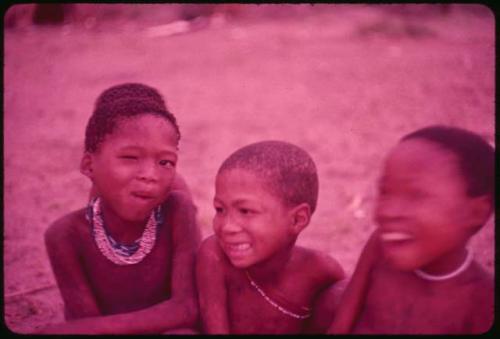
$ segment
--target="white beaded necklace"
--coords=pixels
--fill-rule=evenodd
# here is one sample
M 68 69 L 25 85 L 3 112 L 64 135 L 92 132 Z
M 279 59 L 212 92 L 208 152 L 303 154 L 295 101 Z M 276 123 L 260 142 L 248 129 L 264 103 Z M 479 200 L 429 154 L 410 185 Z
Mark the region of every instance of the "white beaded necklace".
M 247 277 L 250 283 L 267 302 L 276 308 L 281 312 L 285 314 L 294 318 L 301 319 L 305 319 L 311 316 L 310 309 L 306 307 L 301 307 L 307 312 L 305 315 L 301 315 L 288 310 L 280 305 L 274 301 L 269 297 L 266 294 L 255 282 L 251 277 L 248 271 L 245 271 Z
M 470 265 L 473 257 L 472 253 L 473 252 L 467 251 L 467 255 L 463 263 L 455 270 L 447 274 L 443 275 L 433 275 L 426 273 L 421 270 L 418 269 L 414 270 L 415 274 L 421 278 L 426 280 L 433 281 L 441 281 L 450 279 L 458 275 L 467 269 Z
M 138 246 L 134 253 L 128 255 L 118 248 L 115 248 L 110 240 L 110 236 L 106 232 L 104 228 L 104 223 L 101 210 L 101 201 L 99 197 L 90 202 L 89 208 L 92 215 L 87 217 L 91 223 L 94 239 L 101 253 L 110 261 L 118 265 L 130 265 L 139 263 L 150 253 L 154 246 L 156 239 L 157 228 L 160 222 L 157 220 L 156 216 L 160 214 L 159 207 L 151 213 L 142 235 L 140 239 L 137 240 Z

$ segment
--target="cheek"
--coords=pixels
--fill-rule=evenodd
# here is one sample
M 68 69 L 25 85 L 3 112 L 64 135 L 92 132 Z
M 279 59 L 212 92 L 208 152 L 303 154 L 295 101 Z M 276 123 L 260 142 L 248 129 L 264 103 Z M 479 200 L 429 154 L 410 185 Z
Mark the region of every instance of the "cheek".
M 175 175 L 175 171 L 170 171 L 172 172 L 166 173 L 162 176 L 164 185 L 167 190 L 169 190 L 171 189 L 174 182 Z

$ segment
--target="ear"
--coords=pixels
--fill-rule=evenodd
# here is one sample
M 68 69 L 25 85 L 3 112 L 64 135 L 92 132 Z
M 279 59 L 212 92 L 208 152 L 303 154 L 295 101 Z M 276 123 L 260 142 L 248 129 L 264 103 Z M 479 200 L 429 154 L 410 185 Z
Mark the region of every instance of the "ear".
M 309 224 L 311 216 L 311 209 L 308 203 L 302 203 L 292 208 L 291 212 L 292 222 L 292 231 L 294 235 L 297 235 Z
M 92 155 L 88 152 L 85 152 L 82 157 L 80 165 L 80 172 L 87 177 L 92 180 L 93 176 L 93 165 L 92 161 L 93 161 Z
M 492 211 L 492 204 L 489 196 L 480 196 L 478 197 L 474 197 L 469 200 L 470 207 L 468 215 L 468 225 L 474 228 L 474 232 L 477 231 L 477 227 L 485 224 L 488 220 Z

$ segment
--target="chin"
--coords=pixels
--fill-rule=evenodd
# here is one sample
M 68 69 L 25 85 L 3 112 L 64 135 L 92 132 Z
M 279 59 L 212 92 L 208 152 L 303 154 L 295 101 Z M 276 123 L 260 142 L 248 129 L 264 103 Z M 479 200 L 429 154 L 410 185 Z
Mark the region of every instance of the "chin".
M 149 219 L 150 215 L 151 215 L 151 211 L 148 211 L 144 212 L 140 212 L 132 213 L 128 215 L 124 216 L 124 219 L 129 221 L 132 222 L 142 222 L 145 220 Z
M 399 257 L 386 255 L 386 259 L 390 266 L 400 271 L 405 271 L 407 272 L 412 271 L 418 268 L 419 268 L 419 263 L 413 260 L 406 258 Z
M 247 260 L 237 259 L 233 259 L 229 257 L 228 258 L 229 260 L 234 267 L 240 269 L 246 269 L 252 266 L 254 264 Z

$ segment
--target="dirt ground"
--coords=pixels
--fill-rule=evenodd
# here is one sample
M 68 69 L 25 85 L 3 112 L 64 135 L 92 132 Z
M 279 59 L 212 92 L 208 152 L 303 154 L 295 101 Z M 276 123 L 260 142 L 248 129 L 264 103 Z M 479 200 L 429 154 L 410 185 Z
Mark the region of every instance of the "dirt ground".
M 319 203 L 311 224 L 299 238 L 299 244 L 325 251 L 336 258 L 351 274 L 361 249 L 374 226 L 371 220 L 375 184 L 383 157 L 402 135 L 426 125 L 439 123 L 469 128 L 494 143 L 494 76 L 495 56 L 493 15 L 484 8 L 454 6 L 443 10 L 412 7 L 404 9 L 360 5 L 268 6 L 238 9 L 238 14 L 225 20 L 216 15 L 213 24 L 180 34 L 167 36 L 165 24 L 175 19 L 169 4 L 141 7 L 140 13 L 113 6 L 108 18 L 90 15 L 76 23 L 52 27 L 37 27 L 26 24 L 4 30 L 4 312 L 6 325 L 14 332 L 30 333 L 49 323 L 62 321 L 62 302 L 53 277 L 43 243 L 43 234 L 50 223 L 62 215 L 85 205 L 90 185 L 78 168 L 83 146 L 84 129 L 96 98 L 104 88 L 123 82 L 142 82 L 158 88 L 165 96 L 169 107 L 177 116 L 182 133 L 179 170 L 191 187 L 204 237 L 211 234 L 212 202 L 214 176 L 219 165 L 234 150 L 249 143 L 266 139 L 280 139 L 295 143 L 310 152 L 318 167 L 320 182 Z M 490 270 L 494 269 L 494 218 L 471 242 L 475 257 Z

